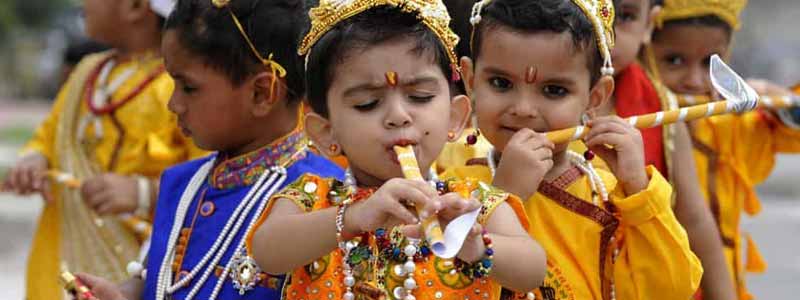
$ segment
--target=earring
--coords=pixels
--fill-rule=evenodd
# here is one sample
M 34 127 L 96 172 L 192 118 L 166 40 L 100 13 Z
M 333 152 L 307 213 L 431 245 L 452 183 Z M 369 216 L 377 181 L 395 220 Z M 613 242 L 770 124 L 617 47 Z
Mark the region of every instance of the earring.
M 451 131 L 448 131 L 447 136 L 448 140 L 450 140 L 451 141 L 455 139 L 455 133 Z
M 476 144 L 480 135 L 480 130 L 476 128 L 475 127 L 475 132 L 467 136 L 466 140 L 466 144 L 469 146 L 472 146 Z
M 337 144 L 334 143 L 334 144 L 329 145 L 329 150 L 331 153 L 335 153 L 337 152 L 339 148 Z

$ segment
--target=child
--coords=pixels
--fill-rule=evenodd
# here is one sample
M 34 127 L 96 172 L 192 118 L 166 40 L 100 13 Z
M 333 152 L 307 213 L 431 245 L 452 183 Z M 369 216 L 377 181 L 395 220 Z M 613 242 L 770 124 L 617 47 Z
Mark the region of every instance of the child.
M 274 197 L 270 214 L 252 242 L 256 259 L 267 273 L 293 272 L 285 293 L 285 299 L 497 299 L 499 289 L 495 282 L 516 290 L 535 288 L 544 275 L 544 256 L 537 243 L 528 237 L 520 223 L 519 199 L 475 181 L 437 181 L 435 189 L 425 182 L 404 179 L 393 146 L 412 144 L 422 170 L 428 169 L 448 139 L 456 139 L 463 128 L 470 110 L 466 96 L 451 97 L 450 83 L 458 73 L 453 48 L 458 38 L 448 28 L 449 17 L 441 2 L 426 0 L 385 1 L 359 0 L 348 2 L 323 0 L 318 7 L 311 10 L 312 26 L 300 48 L 307 61 L 308 97 L 314 112 L 306 117 L 307 129 L 315 144 L 330 155 L 344 153 L 348 158 L 350 170 L 344 183 L 331 178 L 311 175 L 305 176 Z M 479 222 L 470 232 L 455 259 L 435 257 L 426 243 L 419 244 L 419 220 L 435 214 L 442 224 L 481 206 Z M 410 204 L 422 211 L 417 216 L 410 210 Z M 448 191 L 459 191 L 469 196 Z
M 548 256 L 548 273 L 541 287 L 531 293 L 514 296 L 531 299 L 686 299 L 697 289 L 702 271 L 699 261 L 690 250 L 686 234 L 670 210 L 671 187 L 653 166 L 646 167 L 641 135 L 638 130 L 614 115 L 587 120 L 612 94 L 614 88 L 612 60 L 614 10 L 611 2 L 575 0 L 492 0 L 477 3 L 473 11 L 472 58 L 461 58 L 467 89 L 476 101 L 476 114 L 481 132 L 496 148 L 488 158 L 488 167 L 474 165 L 452 171 L 463 176 L 475 176 L 495 184 L 526 199 L 525 206 L 531 224 L 529 233 L 542 244 Z M 591 150 L 581 155 L 567 149 L 567 145 L 553 145 L 542 132 L 581 125 L 587 126 L 586 146 Z M 590 162 L 596 153 L 610 166 L 610 170 L 595 169 Z
M 746 266 L 742 262 L 742 233 L 739 227 L 741 211 L 753 215 L 759 212 L 760 206 L 753 187 L 768 176 L 774 164 L 776 152 L 800 152 L 800 131 L 790 129 L 791 121 L 788 117 L 786 124 L 766 109 L 739 115 L 726 115 L 695 121 L 690 124 L 699 181 L 717 222 L 725 249 L 726 261 L 738 291 L 739 299 L 747 299 L 751 297 L 744 287 L 744 271 L 763 271 L 765 267 L 752 240 L 747 236 L 748 251 Z M 648 66 L 674 93 L 694 95 L 711 95 L 712 90 L 708 75 L 708 62 L 711 55 L 716 53 L 725 58 L 731 46 L 732 31 L 739 28 L 739 13 L 746 5 L 746 0 L 722 1 L 671 1 L 667 0 L 656 20 L 656 29 L 652 35 L 651 51 L 648 55 Z
M 236 0 L 230 1 L 180 0 L 167 21 L 162 47 L 168 72 L 175 78 L 177 88 L 168 106 L 177 116 L 181 127 L 202 149 L 217 150 L 217 154 L 168 169 L 162 176 L 160 197 L 155 211 L 154 228 L 145 273 L 132 264 L 131 272 L 144 274 L 144 286 L 141 280 L 129 281 L 120 291 L 98 277 L 81 275 L 99 299 L 280 299 L 283 275 L 266 275 L 254 261 L 245 242 L 271 194 L 306 172 L 341 179 L 343 172 L 331 162 L 309 151 L 299 118 L 302 108 L 300 101 L 304 87 L 302 63 L 295 51 L 305 15 L 302 0 Z
M 155 201 L 155 181 L 163 169 L 201 153 L 180 132 L 167 108 L 167 100 L 173 89 L 173 82 L 165 72 L 159 50 L 162 22 L 172 5 L 170 0 L 133 0 L 115 1 L 85 0 L 84 5 L 86 31 L 91 38 L 111 46 L 113 50 L 88 56 L 80 62 L 60 92 L 49 115 L 24 149 L 19 161 L 8 174 L 3 186 L 20 194 L 41 193 L 47 200 L 34 237 L 27 272 L 27 299 L 40 300 L 61 299 L 62 289 L 57 281 L 60 267 L 100 274 L 114 280 L 121 280 L 126 276 L 125 263 L 136 256 L 140 244 L 132 229 L 126 228 L 117 216 L 99 217 L 95 215 L 137 214 L 141 219 L 149 219 L 151 203 Z M 83 181 L 81 188 L 72 188 L 47 182 L 48 170 L 63 172 Z
M 702 283 L 703 291 L 709 299 L 735 299 L 735 293 L 726 268 L 722 245 L 714 220 L 700 190 L 692 155 L 692 145 L 685 122 L 670 125 L 645 129 L 641 129 L 645 148 L 645 162 L 654 166 L 669 179 L 675 188 L 674 209 L 676 216 L 686 230 L 693 250 L 703 263 L 704 271 Z M 616 2 L 617 18 L 615 24 L 616 44 L 612 54 L 615 70 L 615 93 L 607 104 L 600 107 L 598 111 L 601 115 L 612 114 L 627 117 L 671 109 L 669 90 L 651 78 L 636 61 L 642 45 L 649 44 L 656 17 L 659 13 L 661 7 L 656 0 L 622 0 Z

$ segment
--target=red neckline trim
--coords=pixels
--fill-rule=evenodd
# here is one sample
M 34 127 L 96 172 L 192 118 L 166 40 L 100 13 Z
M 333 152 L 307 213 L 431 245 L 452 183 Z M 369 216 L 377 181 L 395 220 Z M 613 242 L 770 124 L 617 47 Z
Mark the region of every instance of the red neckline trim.
M 116 55 L 109 55 L 109 57 L 105 58 L 93 71 L 90 75 L 88 82 L 85 87 L 84 92 L 84 98 L 91 112 L 96 115 L 99 115 L 111 113 L 131 100 L 141 93 L 149 84 L 164 72 L 164 66 L 160 65 L 133 90 L 119 101 L 109 103 L 108 105 L 101 107 L 94 107 L 93 102 L 94 90 L 100 73 L 103 67 L 113 59 Z

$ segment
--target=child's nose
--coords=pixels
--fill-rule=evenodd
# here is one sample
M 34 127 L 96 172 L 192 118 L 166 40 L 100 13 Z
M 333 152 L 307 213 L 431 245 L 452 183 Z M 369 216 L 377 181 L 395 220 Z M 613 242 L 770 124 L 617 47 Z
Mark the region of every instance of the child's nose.
M 537 116 L 538 112 L 534 104 L 530 100 L 524 99 L 520 99 L 515 102 L 510 111 L 512 115 L 516 117 L 529 118 L 533 118 Z
M 400 128 L 405 127 L 411 124 L 412 120 L 411 114 L 409 112 L 402 102 L 403 101 L 391 101 L 391 103 L 385 119 L 384 126 L 387 128 Z

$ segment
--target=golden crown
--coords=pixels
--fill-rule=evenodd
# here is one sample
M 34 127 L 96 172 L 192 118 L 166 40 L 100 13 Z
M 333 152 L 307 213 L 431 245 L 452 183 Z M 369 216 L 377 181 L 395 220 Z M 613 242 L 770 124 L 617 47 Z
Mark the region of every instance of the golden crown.
M 734 30 L 740 27 L 739 17 L 741 12 L 747 4 L 747 0 L 665 0 L 661 12 L 656 18 L 656 25 L 660 27 L 666 22 L 671 20 L 698 17 L 708 15 L 713 15 L 718 17 L 722 20 L 730 25 Z
M 458 58 L 454 50 L 459 40 L 458 36 L 449 28 L 450 17 L 444 4 L 439 0 L 320 0 L 319 5 L 308 12 L 311 20 L 311 28 L 301 43 L 298 50 L 299 55 L 305 55 L 318 40 L 338 23 L 374 7 L 386 5 L 397 7 L 404 12 L 416 14 L 428 28 L 434 32 L 445 47 L 450 61 L 454 66 L 458 66 Z
M 615 16 L 613 4 L 610 0 L 570 0 L 581 9 L 587 18 L 592 23 L 597 40 L 598 50 L 604 58 L 604 64 L 601 70 L 603 75 L 613 75 L 614 72 L 611 59 L 611 50 L 613 49 L 615 40 L 613 23 Z M 493 0 L 483 0 L 475 3 L 473 7 L 470 22 L 473 26 L 473 35 L 475 26 L 477 26 L 481 20 L 481 12 L 483 8 L 488 5 Z

